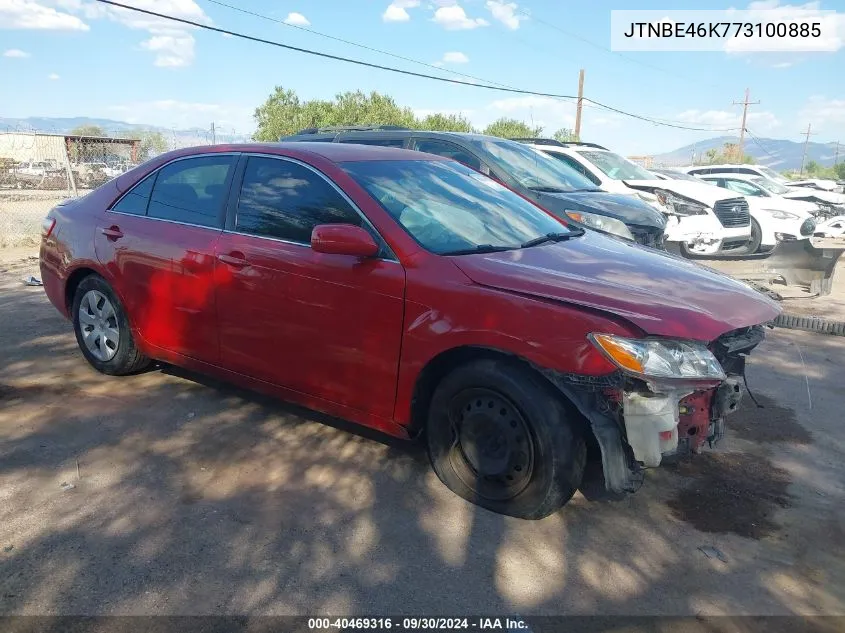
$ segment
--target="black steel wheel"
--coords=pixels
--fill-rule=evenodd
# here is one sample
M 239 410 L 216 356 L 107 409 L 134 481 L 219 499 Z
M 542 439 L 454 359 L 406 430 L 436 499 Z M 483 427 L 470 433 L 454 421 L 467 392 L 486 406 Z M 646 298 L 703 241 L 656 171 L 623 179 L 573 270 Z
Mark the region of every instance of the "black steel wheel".
M 528 519 L 538 519 L 550 515 L 568 501 L 580 485 L 586 458 L 586 448 L 580 427 L 558 393 L 538 375 L 516 362 L 486 359 L 472 362 L 457 368 L 444 378 L 436 389 L 429 408 L 426 436 L 432 466 L 441 481 L 459 496 L 495 512 Z
M 534 464 L 534 439 L 528 425 L 519 410 L 501 394 L 489 388 L 464 389 L 454 397 L 450 406 L 449 416 L 453 431 L 454 443 L 449 455 L 452 467 L 465 485 L 475 488 L 479 496 L 487 499 L 501 501 L 513 498 L 525 489 L 532 475 Z

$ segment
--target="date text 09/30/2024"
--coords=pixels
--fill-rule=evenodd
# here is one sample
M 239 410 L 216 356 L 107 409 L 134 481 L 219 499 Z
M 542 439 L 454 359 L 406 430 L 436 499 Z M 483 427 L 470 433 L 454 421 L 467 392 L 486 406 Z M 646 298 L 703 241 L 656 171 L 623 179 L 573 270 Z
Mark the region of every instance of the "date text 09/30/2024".
M 414 631 L 419 630 L 499 630 L 503 631 L 524 630 L 528 631 L 530 626 L 518 617 L 362 617 L 340 618 L 323 617 L 325 618 L 308 618 L 308 630 L 380 630 Z

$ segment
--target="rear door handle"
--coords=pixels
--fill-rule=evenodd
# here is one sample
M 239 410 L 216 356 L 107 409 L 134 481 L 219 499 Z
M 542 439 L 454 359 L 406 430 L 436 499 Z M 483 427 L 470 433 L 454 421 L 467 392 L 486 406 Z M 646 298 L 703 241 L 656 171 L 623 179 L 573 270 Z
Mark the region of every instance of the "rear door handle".
M 114 225 L 108 228 L 102 228 L 101 230 L 102 234 L 108 238 L 113 241 L 122 238 L 124 235 L 118 226 Z
M 239 252 L 234 252 L 230 254 L 218 254 L 216 259 L 228 265 L 239 268 L 250 265 L 243 254 Z

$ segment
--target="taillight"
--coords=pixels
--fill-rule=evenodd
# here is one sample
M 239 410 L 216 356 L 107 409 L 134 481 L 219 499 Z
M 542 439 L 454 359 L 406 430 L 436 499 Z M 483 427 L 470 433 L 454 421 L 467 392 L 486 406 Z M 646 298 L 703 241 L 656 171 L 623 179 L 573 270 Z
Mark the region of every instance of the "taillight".
M 46 238 L 50 236 L 54 228 L 56 223 L 55 219 L 50 217 L 46 217 L 42 222 L 42 237 Z

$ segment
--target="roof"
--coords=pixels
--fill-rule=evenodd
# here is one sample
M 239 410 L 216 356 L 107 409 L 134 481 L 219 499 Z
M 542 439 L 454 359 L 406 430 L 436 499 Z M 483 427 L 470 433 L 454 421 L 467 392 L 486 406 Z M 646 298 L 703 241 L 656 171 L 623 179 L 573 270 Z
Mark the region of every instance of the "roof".
M 762 177 L 758 174 L 752 173 L 753 174 L 741 173 L 712 173 L 710 174 L 700 174 L 696 176 L 703 179 L 712 178 L 727 178 L 745 180 L 759 179 Z
M 296 142 L 243 143 L 196 146 L 180 149 L 159 156 L 168 159 L 199 154 L 234 152 L 275 154 L 293 157 L 320 156 L 333 162 L 392 160 L 417 160 L 428 161 L 449 159 L 404 149 L 377 146 L 306 141 Z
M 473 141 L 487 141 L 492 140 L 499 141 L 512 140 L 482 134 L 461 132 L 406 129 L 401 128 L 391 129 L 371 129 L 367 128 L 357 129 L 345 129 L 336 131 L 324 130 L 312 131 L 313 128 L 280 138 L 281 143 L 295 140 L 299 143 L 304 142 L 309 138 L 353 138 L 357 136 L 369 138 L 406 138 L 411 136 L 454 141 L 462 140 Z

